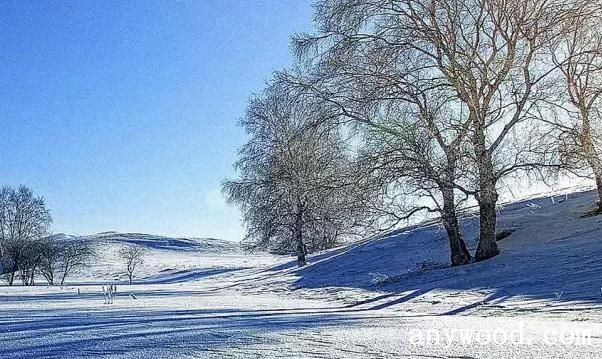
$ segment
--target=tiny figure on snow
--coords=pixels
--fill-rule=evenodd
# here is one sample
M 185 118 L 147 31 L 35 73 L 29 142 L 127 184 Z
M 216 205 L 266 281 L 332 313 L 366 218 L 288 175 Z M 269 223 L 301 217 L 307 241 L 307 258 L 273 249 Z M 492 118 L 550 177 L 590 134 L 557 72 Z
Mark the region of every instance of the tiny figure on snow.
M 102 289 L 104 300 L 104 304 L 108 304 L 108 294 L 106 289 L 104 285 L 103 284 Z
M 102 285 L 102 289 L 105 301 L 104 300 L 104 304 L 113 304 L 113 297 L 114 287 L 112 284 Z
M 113 304 L 113 297 L 112 288 L 112 284 L 111 284 L 107 286 L 108 298 L 108 304 Z

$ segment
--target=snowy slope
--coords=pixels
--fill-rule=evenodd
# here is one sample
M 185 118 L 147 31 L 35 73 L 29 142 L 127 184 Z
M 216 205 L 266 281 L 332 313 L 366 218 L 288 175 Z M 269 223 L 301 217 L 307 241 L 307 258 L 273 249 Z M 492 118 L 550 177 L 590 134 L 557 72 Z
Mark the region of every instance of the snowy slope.
M 587 191 L 560 195 L 549 195 L 500 206 L 498 231 L 510 230 L 512 234 L 498 243 L 502 253 L 493 259 L 450 269 L 445 230 L 438 224 L 419 225 L 310 256 L 308 267 L 297 268 L 293 257 L 262 254 L 252 255 L 239 253 L 235 244 L 224 245 L 221 241 L 178 239 L 136 234 L 103 233 L 86 237 L 98 244 L 99 261 L 83 275 L 86 281 L 125 279 L 116 252 L 124 245 L 143 245 L 148 248 L 146 260 L 138 276 L 140 283 L 182 283 L 210 278 L 219 284 L 222 275 L 236 278 L 237 287 L 249 292 L 271 291 L 309 298 L 336 299 L 345 304 L 372 303 L 372 307 L 444 313 L 484 312 L 489 310 L 522 311 L 526 305 L 533 309 L 525 314 L 537 311 L 549 315 L 564 311 L 559 306 L 580 306 L 596 313 L 602 299 L 602 273 L 598 258 L 602 250 L 602 217 L 581 218 L 594 201 L 594 192 Z M 462 232 L 471 252 L 475 251 L 478 233 L 478 217 L 469 213 L 461 220 Z
M 66 240 L 81 239 L 92 242 L 96 245 L 119 243 L 132 244 L 142 246 L 149 249 L 166 250 L 191 251 L 211 251 L 215 252 L 222 251 L 230 251 L 239 250 L 238 243 L 211 238 L 178 238 L 139 233 L 124 233 L 112 232 L 104 232 L 92 235 L 82 236 L 75 236 L 62 233 L 52 235 L 51 237 L 61 240 Z
M 85 237 L 96 244 L 99 255 L 92 267 L 74 277 L 66 287 L 0 287 L 0 358 L 61 358 L 76 357 L 97 358 L 526 358 L 599 358 L 602 351 L 602 267 L 597 258 L 602 249 L 602 217 L 581 218 L 595 200 L 591 191 L 553 197 L 548 195 L 501 206 L 499 230 L 513 230 L 513 234 L 499 242 L 502 254 L 490 260 L 450 269 L 444 230 L 435 224 L 416 226 L 310 256 L 309 266 L 297 269 L 294 257 L 242 253 L 234 248 L 147 235 L 106 233 Z M 135 245 L 147 247 L 147 256 L 132 286 L 126 285 L 117 253 L 122 246 Z M 472 251 L 475 247 L 478 228 L 477 219 L 469 213 L 462 221 L 463 233 Z M 116 303 L 105 306 L 101 284 L 118 283 Z M 519 343 L 483 341 L 483 335 L 518 333 Z M 440 334 L 443 341 L 416 343 L 416 333 Z M 569 336 L 581 333 L 587 336 L 584 341 Z
M 261 281 L 266 287 L 280 290 L 284 287 L 298 293 L 306 293 L 323 298 L 337 298 L 348 304 L 368 302 L 375 308 L 393 307 L 402 310 L 426 311 L 438 314 L 495 311 L 531 313 L 538 311 L 550 316 L 582 307 L 579 316 L 591 314 L 601 318 L 602 300 L 602 263 L 598 260 L 602 249 L 602 217 L 581 218 L 590 209 L 595 198 L 593 192 L 579 192 L 566 195 L 540 197 L 505 205 L 500 208 L 499 230 L 513 230 L 512 234 L 498 243 L 502 253 L 493 259 L 450 269 L 445 232 L 439 225 L 417 226 L 355 244 L 311 255 L 308 267 L 297 269 L 293 260 L 272 268 L 272 273 L 263 277 Z M 478 232 L 478 218 L 468 215 L 461 222 L 464 236 L 470 249 L 474 254 Z
M 96 255 L 90 266 L 77 270 L 67 282 L 73 284 L 95 282 L 124 282 L 126 278 L 123 262 L 119 256 L 120 249 L 126 246 L 142 246 L 145 250 L 144 262 L 135 273 L 136 280 L 143 279 L 146 284 L 151 281 L 158 282 L 177 282 L 198 280 L 207 276 L 238 269 L 260 266 L 265 256 L 244 256 L 239 247 L 238 243 L 209 238 L 175 238 L 148 234 L 134 233 L 104 232 L 98 234 L 83 236 L 75 236 L 60 233 L 53 235 L 56 239 L 65 241 L 76 240 L 83 240 L 87 242 L 94 248 Z

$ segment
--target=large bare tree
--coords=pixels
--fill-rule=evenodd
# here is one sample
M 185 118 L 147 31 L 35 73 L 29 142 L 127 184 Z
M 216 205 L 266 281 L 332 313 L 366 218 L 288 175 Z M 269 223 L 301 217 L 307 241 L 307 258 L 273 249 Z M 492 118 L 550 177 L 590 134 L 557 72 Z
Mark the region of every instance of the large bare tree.
M 373 201 L 366 201 L 366 210 L 374 218 L 385 218 L 384 222 L 376 221 L 382 230 L 384 224 L 391 227 L 419 213 L 432 212 L 439 214 L 448 235 L 452 265 L 461 265 L 469 262 L 471 257 L 462 238 L 457 215 L 457 208 L 460 200 L 456 188 L 462 181 L 462 158 L 467 149 L 468 121 L 467 111 L 440 79 L 432 76 L 432 71 L 425 70 L 425 62 L 421 53 L 406 54 L 397 52 L 381 39 L 363 37 L 356 34 L 347 36 L 344 42 L 334 45 L 328 49 L 328 61 L 317 61 L 307 74 L 287 77 L 287 81 L 309 96 L 313 97 L 331 107 L 333 113 L 337 112 L 341 115 L 326 117 L 325 121 L 353 129 L 358 142 L 362 143 L 360 161 L 357 172 L 368 176 L 368 184 L 376 187 L 364 192 L 374 196 Z M 301 38 L 296 40 L 298 48 L 306 45 L 307 38 Z M 308 50 L 300 50 L 304 56 Z
M 564 84 L 564 101 L 557 102 L 556 110 L 566 110 L 563 116 L 558 116 L 555 123 L 561 131 L 561 148 L 564 165 L 570 170 L 581 175 L 583 167 L 588 167 L 596 183 L 598 196 L 598 207 L 595 212 L 602 213 L 602 139 L 601 97 L 602 93 L 602 3 L 598 1 L 591 1 L 585 6 L 576 8 L 559 26 L 560 35 L 551 47 L 552 61 L 557 65 Z
M 516 171 L 533 169 L 549 161 L 545 145 L 536 141 L 541 137 L 536 126 L 531 126 L 534 120 L 542 115 L 538 105 L 547 99 L 553 87 L 548 80 L 555 66 L 548 61 L 547 45 L 556 35 L 555 26 L 573 5 L 559 0 L 415 0 L 356 1 L 324 0 L 317 3 L 316 22 L 319 30 L 316 34 L 302 36 L 296 41 L 299 52 L 313 55 L 310 67 L 320 66 L 332 69 L 346 64 L 357 49 L 372 41 L 378 41 L 391 53 L 395 54 L 395 61 L 407 61 L 419 56 L 422 72 L 439 85 L 443 81 L 467 110 L 468 139 L 472 148 L 471 155 L 464 157 L 473 163 L 473 170 L 465 171 L 472 179 L 472 187 L 456 186 L 467 194 L 474 195 L 479 205 L 480 219 L 480 240 L 475 256 L 478 261 L 498 254 L 495 231 L 499 181 Z M 348 76 L 358 78 L 369 77 L 382 72 L 382 66 L 376 65 L 363 72 L 347 72 Z
M 384 210 L 393 220 L 392 224 L 396 224 L 420 212 L 434 213 L 438 214 L 446 231 L 449 244 L 451 265 L 467 264 L 472 258 L 462 237 L 458 216 L 458 209 L 468 197 L 455 189 L 462 181 L 463 164 L 461 157 L 466 150 L 464 126 L 462 122 L 467 120 L 452 109 L 445 96 L 439 93 L 440 97 L 422 96 L 413 103 L 399 103 L 394 107 L 392 103 L 387 104 L 387 115 L 380 120 L 395 129 L 394 133 L 376 131 L 369 129 L 365 135 L 365 143 L 363 156 L 364 162 L 360 171 L 376 178 L 378 182 L 389 195 L 385 200 L 377 201 L 377 210 L 372 212 L 378 216 L 378 209 Z
M 265 91 L 251 100 L 246 115 L 241 123 L 250 137 L 248 142 L 242 147 L 236 167 L 240 178 L 224 182 L 223 189 L 230 202 L 237 204 L 241 208 L 247 231 L 245 240 L 248 247 L 296 253 L 299 267 L 306 264 L 306 253 L 333 247 L 341 240 L 354 234 L 359 228 L 359 220 L 363 214 L 361 203 L 361 192 L 357 191 L 350 172 L 350 162 L 341 133 L 320 120 L 333 115 L 327 108 L 309 98 L 302 98 L 294 89 L 276 79 Z

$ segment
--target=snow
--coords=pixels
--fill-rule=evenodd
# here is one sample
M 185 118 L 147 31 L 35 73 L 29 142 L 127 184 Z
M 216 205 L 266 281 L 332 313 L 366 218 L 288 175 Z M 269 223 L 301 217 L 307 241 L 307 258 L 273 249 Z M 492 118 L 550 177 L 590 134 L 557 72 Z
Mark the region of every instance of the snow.
M 94 235 L 84 236 L 74 236 L 61 233 L 52 236 L 58 239 L 67 240 L 81 239 L 92 242 L 98 245 L 102 245 L 118 243 L 131 244 L 143 246 L 152 249 L 174 250 L 185 251 L 203 251 L 207 252 L 212 251 L 231 251 L 239 249 L 237 243 L 211 238 L 174 238 L 162 236 L 138 233 L 103 232 Z
M 602 273 L 597 255 L 602 252 L 602 217 L 581 218 L 595 200 L 592 191 L 536 197 L 501 206 L 499 228 L 514 231 L 499 243 L 502 254 L 490 260 L 450 269 L 444 230 L 435 224 L 416 226 L 312 255 L 306 268 L 297 268 L 293 257 L 242 253 L 236 245 L 217 240 L 176 238 L 111 232 L 85 237 L 96 245 L 100 257 L 87 269 L 75 274 L 66 287 L 38 285 L 34 287 L 0 286 L 0 358 L 50 358 L 93 357 L 130 358 L 357 358 L 378 357 L 405 358 L 597 358 L 602 350 Z M 124 244 L 147 247 L 147 255 L 133 286 L 127 285 L 116 253 Z M 471 250 L 475 248 L 479 221 L 469 212 L 462 220 L 463 233 Z M 117 297 L 113 305 L 103 305 L 102 284 L 117 283 Z M 495 340 L 500 338 L 513 336 L 514 342 Z M 74 238 L 63 234 L 65 241 Z

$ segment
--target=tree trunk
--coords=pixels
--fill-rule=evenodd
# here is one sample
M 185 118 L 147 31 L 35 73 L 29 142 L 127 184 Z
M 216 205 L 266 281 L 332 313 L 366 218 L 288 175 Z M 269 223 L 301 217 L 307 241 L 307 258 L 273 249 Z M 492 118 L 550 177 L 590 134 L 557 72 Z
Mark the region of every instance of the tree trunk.
M 586 160 L 588 164 L 591 168 L 596 181 L 597 193 L 598 194 L 597 209 L 593 212 L 598 213 L 602 213 L 602 162 L 598 156 L 598 152 L 591 137 L 591 127 L 589 117 L 586 111 L 582 111 L 582 124 L 583 130 L 581 138 L 581 143 Z
M 597 206 L 597 212 L 602 212 L 602 165 L 594 146 L 588 135 L 587 143 L 584 143 L 584 148 L 587 162 L 591 168 L 595 178 L 598 197 Z
M 598 173 L 600 174 L 596 174 L 596 182 L 598 197 L 598 203 L 597 201 L 598 208 L 598 212 L 602 212 L 602 173 Z
M 14 282 L 15 272 L 16 271 L 12 271 L 9 276 L 9 286 L 12 286 Z
M 456 211 L 454 195 L 453 194 L 453 190 L 449 191 L 444 191 L 443 198 L 444 202 L 443 207 L 442 221 L 447 233 L 449 243 L 451 258 L 451 265 L 454 266 L 463 265 L 469 263 L 471 259 L 471 256 L 461 235 Z
M 479 261 L 491 258 L 499 254 L 496 239 L 496 229 L 497 215 L 496 211 L 497 193 L 494 188 L 488 188 L 479 195 L 480 227 L 480 234 L 478 246 L 475 255 L 475 259 Z
M 301 242 L 298 241 L 297 246 L 297 256 L 298 266 L 301 267 L 305 266 L 307 264 L 306 255 L 306 250 L 305 245 Z
M 129 277 L 129 285 L 132 285 L 132 275 L 131 274 L 127 277 Z
M 479 241 L 475 255 L 475 260 L 479 261 L 491 258 L 499 254 L 499 252 L 496 241 L 496 230 L 497 214 L 495 210 L 498 198 L 496 187 L 496 178 L 494 172 L 493 163 L 490 150 L 486 148 L 486 139 L 484 131 L 484 121 L 476 119 L 476 135 L 474 139 L 474 149 L 477 162 L 479 179 L 479 186 L 476 197 L 479 206 L 480 216 L 480 234 Z
M 37 265 L 34 265 L 31 270 L 30 275 L 30 277 L 29 282 L 31 286 L 34 286 L 35 284 L 35 274 L 37 270 Z
M 303 241 L 302 218 L 303 214 L 301 211 L 296 215 L 295 228 L 294 233 L 296 244 L 296 249 L 298 265 L 300 267 L 304 267 L 307 263 L 306 256 L 307 252 L 306 247 Z

